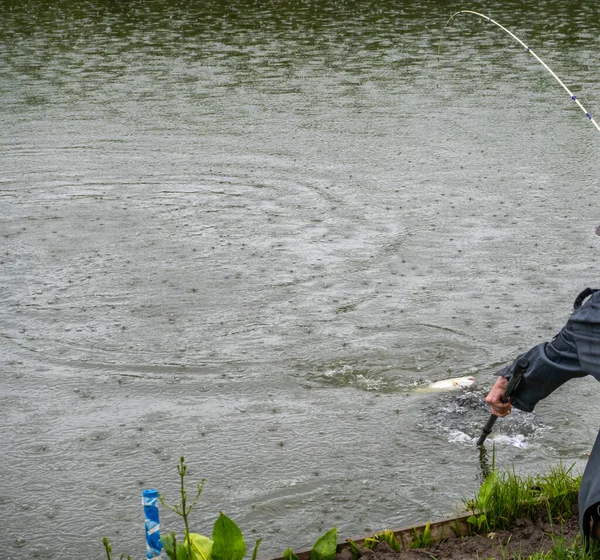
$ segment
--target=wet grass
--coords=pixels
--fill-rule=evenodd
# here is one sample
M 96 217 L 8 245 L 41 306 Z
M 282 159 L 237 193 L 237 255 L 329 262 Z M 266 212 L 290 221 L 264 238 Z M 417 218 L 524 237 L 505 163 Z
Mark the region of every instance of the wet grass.
M 501 474 L 494 470 L 488 475 L 475 498 L 463 500 L 468 510 L 473 512 L 468 522 L 476 533 L 506 529 L 518 519 L 529 518 L 534 520 L 542 514 L 546 515 L 553 525 L 559 525 L 575 515 L 581 476 L 573 473 L 573 466 L 566 468 L 561 463 L 546 475 L 528 476 L 517 476 L 513 470 Z M 585 544 L 579 534 L 574 540 L 560 535 L 553 535 L 553 547 L 547 552 L 541 551 L 529 556 L 503 555 L 504 560 L 590 560 L 600 558 L 600 545 L 593 543 Z
M 567 469 L 561 464 L 551 469 L 547 475 L 527 476 L 518 476 L 513 470 L 501 474 L 494 470 L 487 477 L 475 498 L 463 500 L 467 510 L 474 514 L 468 519 L 475 531 L 489 531 L 505 529 L 517 519 L 528 518 L 535 520 L 541 512 L 546 512 L 549 518 L 558 523 L 572 516 L 577 502 L 581 476 L 572 474 L 573 466 Z

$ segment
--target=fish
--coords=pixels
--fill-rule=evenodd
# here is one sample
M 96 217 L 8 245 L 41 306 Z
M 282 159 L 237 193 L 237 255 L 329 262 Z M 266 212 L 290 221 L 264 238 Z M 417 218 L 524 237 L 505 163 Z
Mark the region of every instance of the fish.
M 428 385 L 417 388 L 415 392 L 424 393 L 445 391 L 471 387 L 476 381 L 475 377 L 471 376 L 466 376 L 464 377 L 452 378 L 434 382 Z
M 474 376 L 466 376 L 464 377 L 452 378 L 435 382 L 428 385 L 428 388 L 435 389 L 447 390 L 448 389 L 465 388 L 469 387 L 475 384 L 476 380 Z

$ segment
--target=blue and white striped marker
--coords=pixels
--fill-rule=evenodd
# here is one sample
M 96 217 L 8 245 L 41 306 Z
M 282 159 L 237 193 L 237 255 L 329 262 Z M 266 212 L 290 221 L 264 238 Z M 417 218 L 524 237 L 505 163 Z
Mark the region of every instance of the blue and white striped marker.
M 162 548 L 162 544 L 160 540 L 160 529 L 158 507 L 158 491 L 154 489 L 143 490 L 142 497 L 142 501 L 144 509 L 145 521 L 146 545 L 146 557 L 148 560 L 161 557 Z

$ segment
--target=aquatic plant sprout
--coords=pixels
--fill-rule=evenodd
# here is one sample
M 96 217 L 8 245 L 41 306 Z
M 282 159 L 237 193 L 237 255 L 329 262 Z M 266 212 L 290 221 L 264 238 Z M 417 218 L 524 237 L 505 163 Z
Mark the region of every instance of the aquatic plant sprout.
M 569 95 L 571 98 L 579 107 L 596 128 L 600 132 L 600 127 L 589 112 L 586 109 L 577 98 L 563 82 L 548 66 L 534 51 L 509 30 L 499 23 L 491 18 L 487 16 L 477 12 L 469 10 L 462 10 L 453 14 L 446 23 L 442 31 L 442 36 L 446 28 L 455 17 L 460 14 L 471 14 L 482 18 L 495 25 L 501 29 L 516 41 L 542 65 L 556 80 Z M 438 55 L 441 48 L 441 41 L 440 43 L 440 48 L 438 51 Z

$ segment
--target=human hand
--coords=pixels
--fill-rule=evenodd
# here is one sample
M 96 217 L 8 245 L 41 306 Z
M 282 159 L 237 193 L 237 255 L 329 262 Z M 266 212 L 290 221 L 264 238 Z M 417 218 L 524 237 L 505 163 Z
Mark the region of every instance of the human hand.
M 499 417 L 507 416 L 511 412 L 512 406 L 509 401 L 505 403 L 501 400 L 508 385 L 508 380 L 500 375 L 496 382 L 488 394 L 485 400 L 489 406 L 492 414 Z

